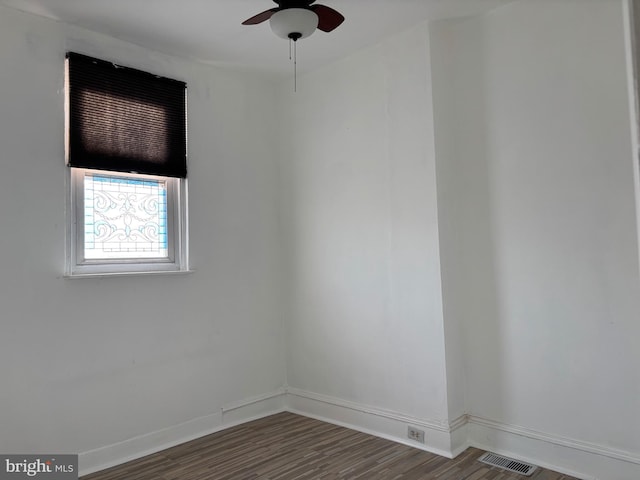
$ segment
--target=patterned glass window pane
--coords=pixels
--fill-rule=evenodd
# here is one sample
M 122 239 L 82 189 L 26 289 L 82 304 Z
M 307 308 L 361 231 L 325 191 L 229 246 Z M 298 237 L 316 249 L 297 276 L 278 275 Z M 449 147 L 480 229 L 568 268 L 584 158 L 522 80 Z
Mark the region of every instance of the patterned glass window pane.
M 84 242 L 86 259 L 168 258 L 167 208 L 167 186 L 164 180 L 147 179 L 95 174 L 86 174 L 84 178 Z

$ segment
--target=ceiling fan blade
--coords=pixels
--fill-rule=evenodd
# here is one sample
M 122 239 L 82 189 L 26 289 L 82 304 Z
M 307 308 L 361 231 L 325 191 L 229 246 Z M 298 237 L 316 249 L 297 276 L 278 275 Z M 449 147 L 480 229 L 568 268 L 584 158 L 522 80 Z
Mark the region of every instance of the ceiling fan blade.
M 312 10 L 318 15 L 319 19 L 318 29 L 319 29 L 325 32 L 330 32 L 336 28 L 343 23 L 345 19 L 344 16 L 337 11 L 327 6 L 323 5 L 313 5 L 309 8 Z
M 269 19 L 279 9 L 275 8 L 263 12 L 256 15 L 242 22 L 242 25 L 253 25 L 261 23 Z

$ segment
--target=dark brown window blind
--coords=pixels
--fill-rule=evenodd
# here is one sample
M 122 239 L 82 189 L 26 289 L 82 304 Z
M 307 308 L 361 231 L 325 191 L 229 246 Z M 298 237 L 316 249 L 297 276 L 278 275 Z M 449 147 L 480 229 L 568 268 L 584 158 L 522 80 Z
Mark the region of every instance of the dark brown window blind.
M 67 93 L 68 97 L 67 162 L 69 166 L 76 167 L 186 178 L 186 83 L 74 53 L 68 53 Z

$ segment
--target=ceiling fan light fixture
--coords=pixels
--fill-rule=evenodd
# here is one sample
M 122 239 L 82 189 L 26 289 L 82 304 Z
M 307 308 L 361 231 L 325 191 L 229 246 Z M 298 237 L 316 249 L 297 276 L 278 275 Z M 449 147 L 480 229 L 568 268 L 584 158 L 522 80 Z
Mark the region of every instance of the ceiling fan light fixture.
M 287 8 L 276 12 L 270 17 L 270 25 L 273 32 L 278 36 L 285 39 L 291 39 L 295 40 L 308 37 L 317 29 L 319 22 L 319 18 L 317 14 L 311 10 L 302 8 Z

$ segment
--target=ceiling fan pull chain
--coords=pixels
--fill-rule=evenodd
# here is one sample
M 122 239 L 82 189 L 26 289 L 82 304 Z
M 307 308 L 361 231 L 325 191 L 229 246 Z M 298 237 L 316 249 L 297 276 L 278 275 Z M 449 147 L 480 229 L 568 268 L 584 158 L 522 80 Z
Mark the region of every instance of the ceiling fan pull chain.
M 297 92 L 297 41 L 294 41 L 294 93 Z
M 292 58 L 292 39 L 293 38 L 289 37 L 289 59 L 291 62 Z

